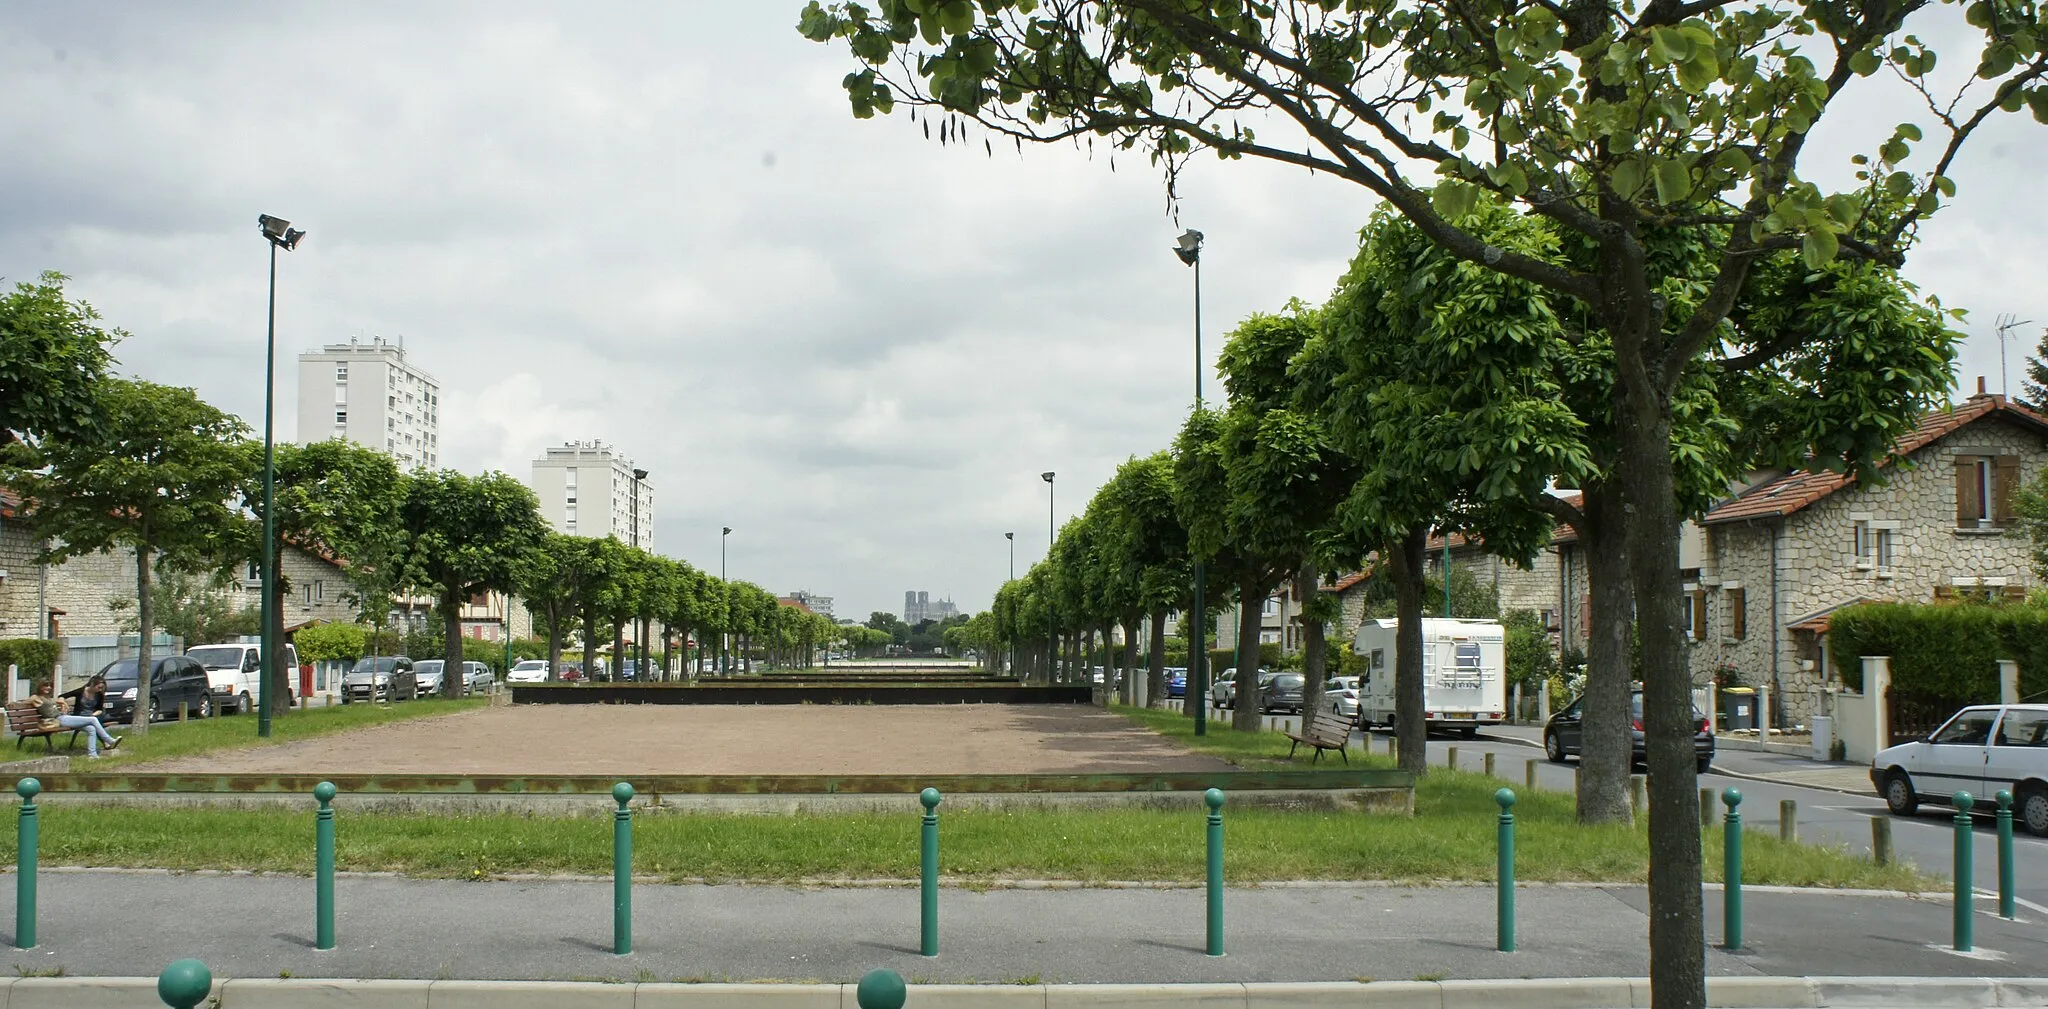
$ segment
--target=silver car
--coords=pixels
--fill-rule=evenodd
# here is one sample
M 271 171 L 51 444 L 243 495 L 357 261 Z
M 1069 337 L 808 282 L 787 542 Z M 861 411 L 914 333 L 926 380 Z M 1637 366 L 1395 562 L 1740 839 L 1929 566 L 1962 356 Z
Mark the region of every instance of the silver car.
M 419 689 L 412 660 L 404 655 L 361 659 L 343 679 L 342 703 L 412 700 L 419 696 Z
M 479 694 L 488 693 L 495 687 L 496 681 L 495 675 L 486 663 L 470 661 L 463 663 L 466 675 L 465 689 L 469 694 Z
M 1894 814 L 1909 815 L 1923 802 L 1952 804 L 1954 792 L 1970 792 L 1980 813 L 1996 810 L 1990 798 L 2000 791 L 2010 791 L 2015 798 L 2014 819 L 2036 835 L 2048 836 L 2048 704 L 1977 705 L 1962 709 L 1927 737 L 1882 750 L 1874 756 L 1870 769 L 1871 781 Z
M 1345 719 L 1355 721 L 1359 711 L 1359 693 L 1360 681 L 1358 677 L 1342 676 L 1329 679 L 1324 696 L 1324 707 L 1329 710 L 1333 710 Z
M 414 665 L 414 672 L 419 692 L 423 695 L 430 696 L 438 695 L 442 692 L 444 683 L 444 659 L 419 660 Z

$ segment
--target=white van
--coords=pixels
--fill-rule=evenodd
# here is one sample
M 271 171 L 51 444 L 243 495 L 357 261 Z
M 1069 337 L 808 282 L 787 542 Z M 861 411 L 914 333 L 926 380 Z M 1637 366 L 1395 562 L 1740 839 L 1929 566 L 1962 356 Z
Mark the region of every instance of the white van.
M 1490 620 L 1422 618 L 1422 630 L 1425 725 L 1428 730 L 1458 730 L 1467 737 L 1475 736 L 1479 727 L 1502 724 L 1506 713 L 1505 634 L 1500 624 Z M 1354 652 L 1367 661 L 1358 690 L 1358 717 L 1361 727 L 1394 724 L 1396 705 L 1394 669 L 1398 620 L 1388 618 L 1363 622 L 1354 640 Z
M 261 664 L 259 643 L 244 642 L 207 645 L 188 648 L 185 655 L 196 661 L 205 669 L 216 713 L 246 713 L 254 710 L 256 697 L 260 696 Z M 287 688 L 296 681 L 297 658 L 294 646 L 288 643 L 283 646 Z

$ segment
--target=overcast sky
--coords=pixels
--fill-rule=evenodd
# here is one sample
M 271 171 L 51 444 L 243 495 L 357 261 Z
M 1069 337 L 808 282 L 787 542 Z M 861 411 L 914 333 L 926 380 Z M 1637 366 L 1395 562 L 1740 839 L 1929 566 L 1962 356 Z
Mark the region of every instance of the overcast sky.
M 358 335 L 403 336 L 409 356 L 442 383 L 442 464 L 526 477 L 544 446 L 582 438 L 611 442 L 653 473 L 658 550 L 717 572 L 720 526 L 731 525 L 729 572 L 781 594 L 800 587 L 835 597 L 840 617 L 899 610 L 906 588 L 981 610 L 1007 573 L 1005 531 L 1015 530 L 1018 572 L 1045 553 L 1048 469 L 1058 472 L 1056 511 L 1063 522 L 1124 459 L 1166 446 L 1192 398 L 1191 276 L 1167 249 L 1183 225 L 1203 229 L 1205 352 L 1244 314 L 1328 295 L 1372 206 L 1364 190 L 1281 167 L 1201 159 L 1185 181 L 1179 222 L 1170 217 L 1158 175 L 1141 159 L 1063 148 L 942 147 L 905 116 L 855 122 L 839 85 L 849 57 L 795 35 L 799 0 L 660 4 L 86 4 L 15 1 L 0 7 L 0 275 L 11 283 L 54 268 L 131 338 L 116 351 L 127 374 L 184 386 L 260 425 L 266 247 L 254 227 L 258 212 L 289 218 L 312 236 L 279 266 L 279 438 L 295 434 L 297 352 Z M 1908 272 L 1924 289 L 1973 312 L 1961 375 L 1999 377 L 1994 315 L 2031 319 L 2012 349 L 2013 384 L 2048 315 L 2038 169 L 2048 161 L 2048 130 L 2005 116 L 1957 170 L 1962 200 L 1931 222 Z M 1849 152 L 1824 133 L 1809 153 L 1839 166 Z

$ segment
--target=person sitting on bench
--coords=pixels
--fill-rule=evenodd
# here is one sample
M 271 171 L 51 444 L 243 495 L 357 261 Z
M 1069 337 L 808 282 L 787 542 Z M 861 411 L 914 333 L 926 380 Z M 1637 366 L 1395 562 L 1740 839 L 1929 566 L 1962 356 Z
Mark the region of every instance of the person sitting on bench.
M 36 695 L 39 716 L 46 723 L 53 720 L 62 728 L 86 730 L 89 757 L 97 760 L 102 742 L 110 749 L 118 747 L 121 738 L 109 734 L 96 716 L 71 714 L 67 711 L 65 702 L 54 696 L 54 684 L 49 680 L 44 680 L 37 686 Z

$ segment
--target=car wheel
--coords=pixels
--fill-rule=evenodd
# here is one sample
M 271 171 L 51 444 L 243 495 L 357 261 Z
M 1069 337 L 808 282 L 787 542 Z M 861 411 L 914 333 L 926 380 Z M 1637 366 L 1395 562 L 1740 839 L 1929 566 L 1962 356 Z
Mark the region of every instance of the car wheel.
M 1476 726 L 1474 727 L 1466 727 L 1461 729 L 1461 734 L 1464 739 L 1476 739 L 1478 734 L 1478 730 Z
M 1894 814 L 1903 816 L 1912 814 L 1917 810 L 1919 803 L 1909 776 L 1903 771 L 1893 770 L 1884 778 L 1884 797 L 1890 811 Z
M 160 714 L 160 708 L 158 700 L 153 697 L 148 705 L 147 716 L 147 721 L 153 723 L 159 720 Z
M 2022 794 L 2018 811 L 2021 819 L 2028 831 L 2040 836 L 2048 837 L 2048 788 L 2035 786 Z
M 213 711 L 211 696 L 202 696 L 197 710 L 196 717 L 204 719 L 212 717 Z
M 1559 738 L 1555 732 L 1545 733 L 1544 746 L 1546 756 L 1551 762 L 1561 764 L 1566 762 L 1566 755 Z
M 1697 758 L 1696 765 L 1696 772 L 1700 774 L 1704 774 L 1710 771 L 1713 758 L 1710 756 L 1702 756 Z
M 243 692 L 238 699 L 236 714 L 249 714 L 253 709 L 253 701 L 251 697 L 247 692 Z

